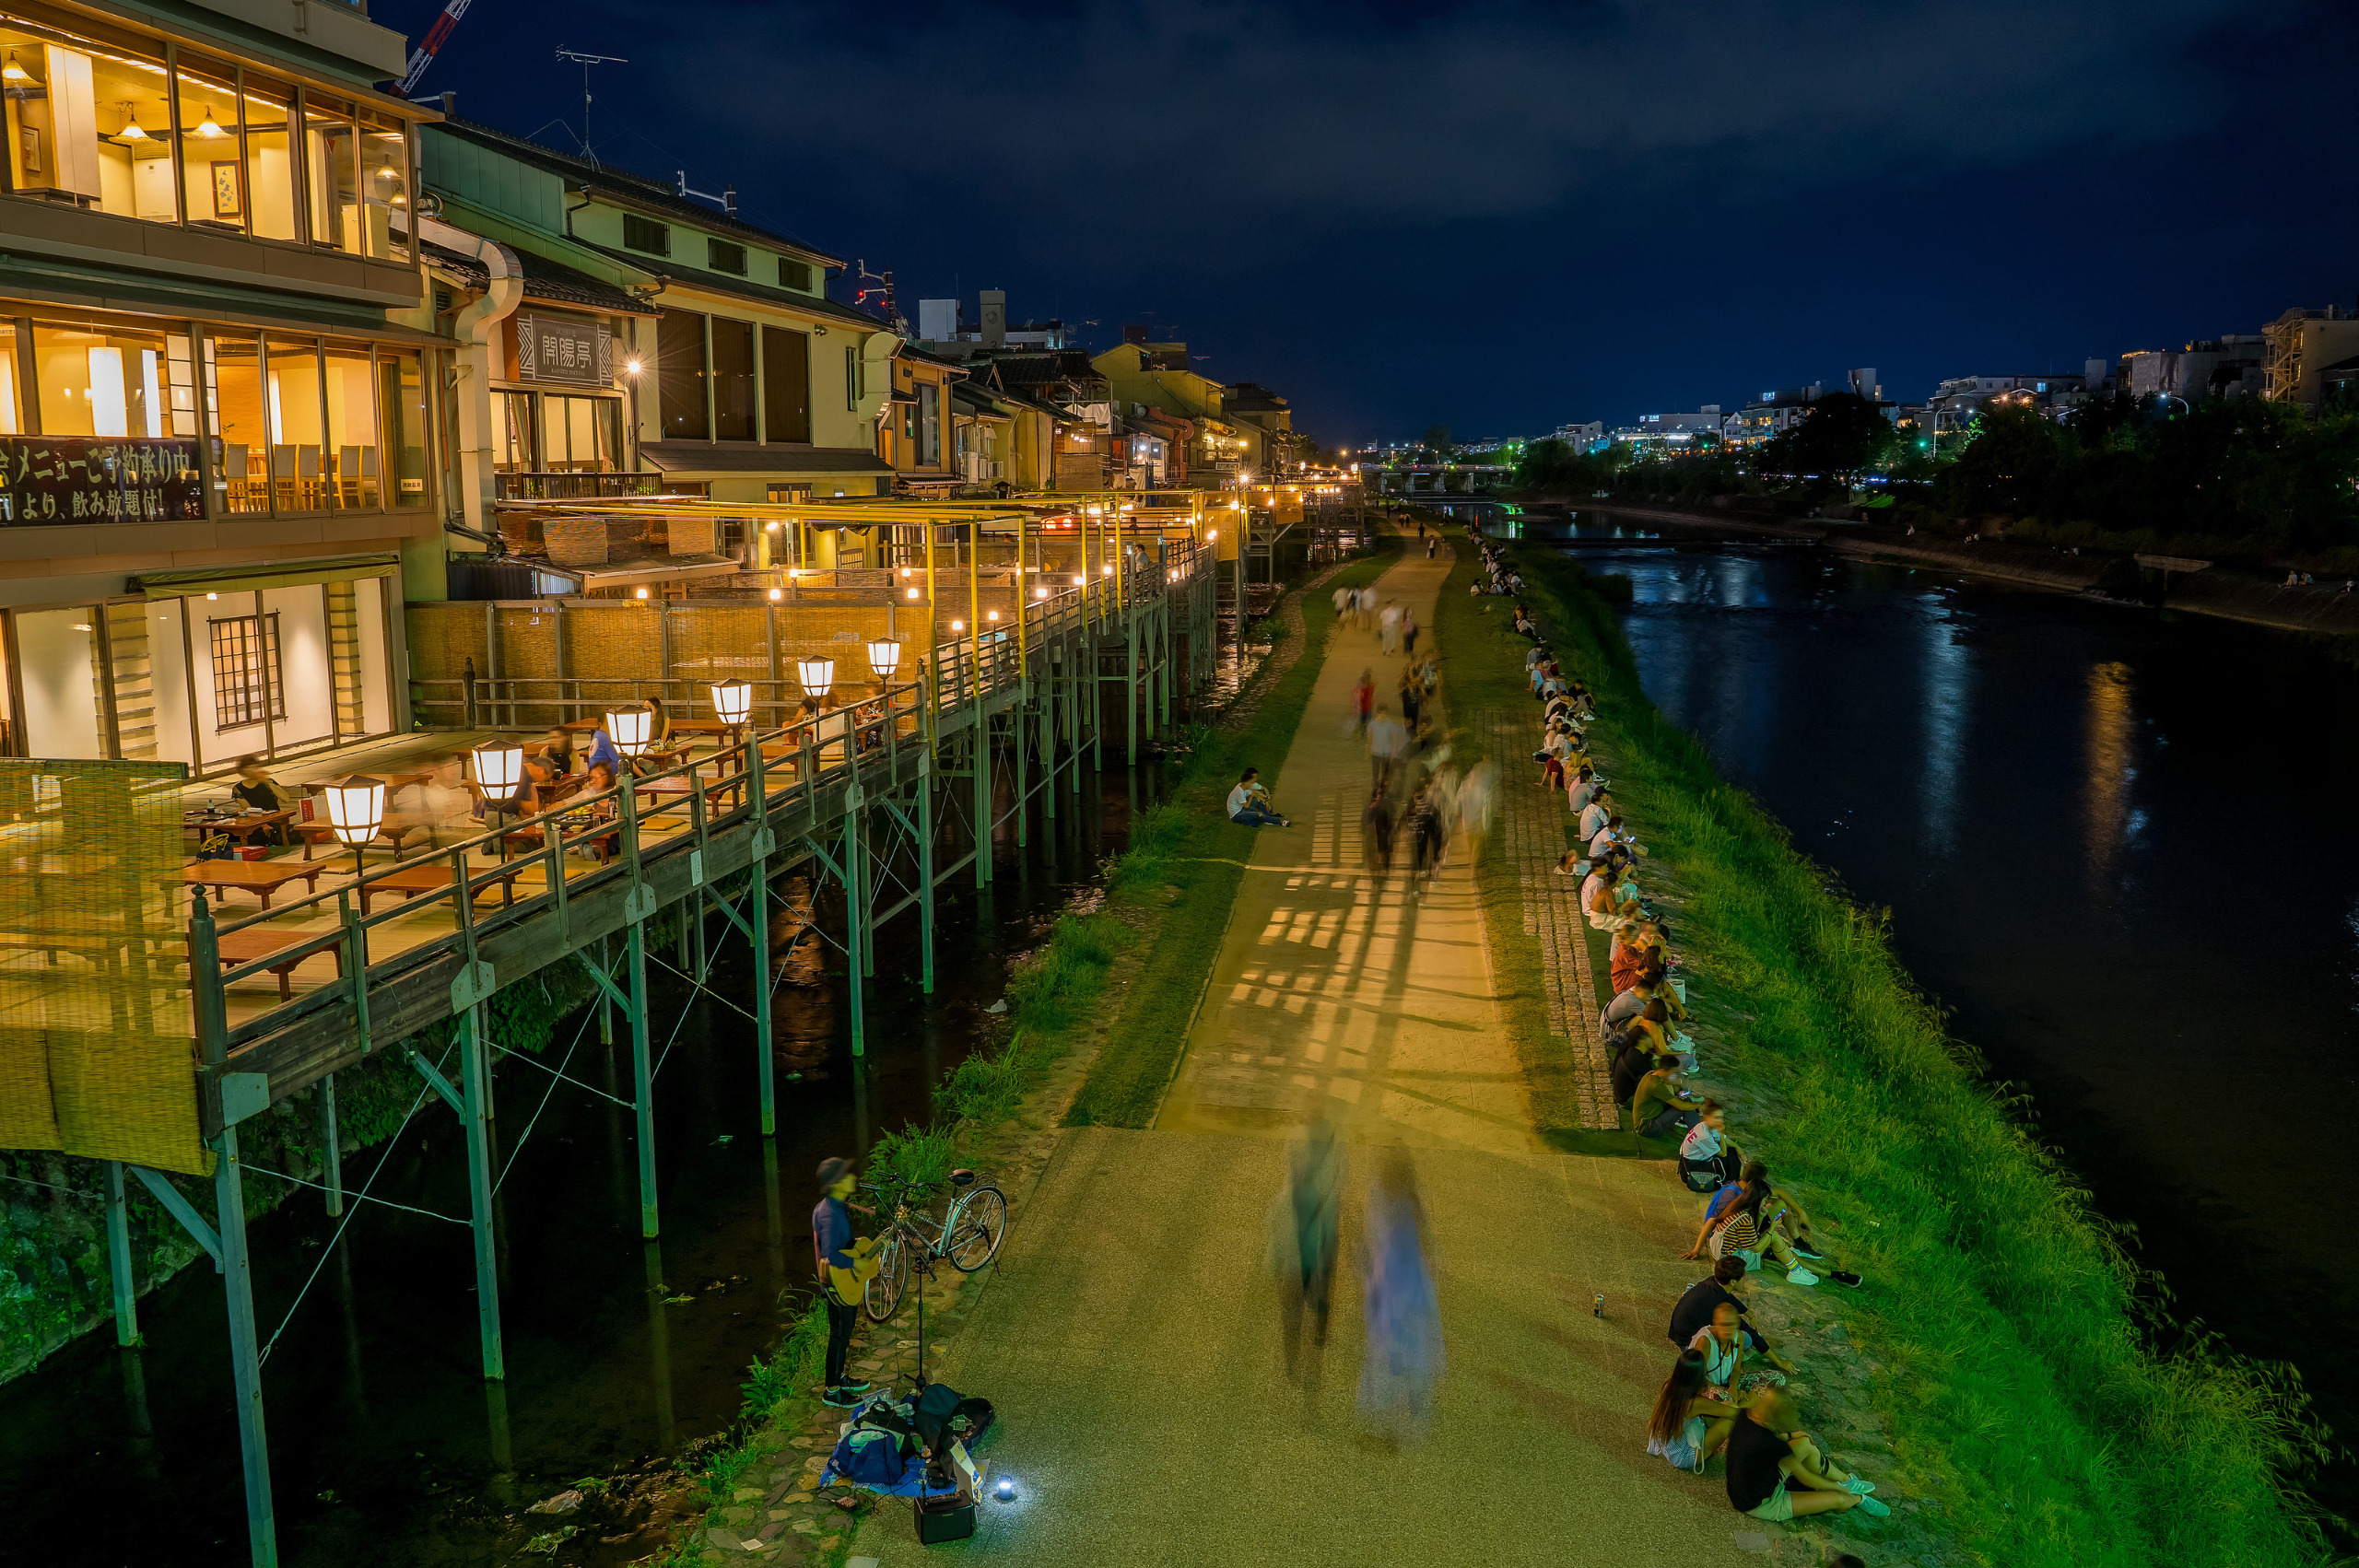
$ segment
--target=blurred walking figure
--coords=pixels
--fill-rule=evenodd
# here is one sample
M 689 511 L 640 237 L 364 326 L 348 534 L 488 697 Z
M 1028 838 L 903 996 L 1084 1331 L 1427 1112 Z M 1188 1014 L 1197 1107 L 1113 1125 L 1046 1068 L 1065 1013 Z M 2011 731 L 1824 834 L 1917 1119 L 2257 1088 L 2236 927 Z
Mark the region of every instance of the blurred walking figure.
M 1357 731 L 1364 736 L 1367 732 L 1373 709 L 1375 695 L 1375 684 L 1372 669 L 1365 669 L 1355 689 L 1354 702 Z
M 1370 796 L 1363 819 L 1364 864 L 1367 872 L 1380 881 L 1389 876 L 1394 834 L 1392 812 L 1384 788 L 1379 782 Z
M 1397 602 L 1387 602 L 1379 616 L 1379 622 L 1382 651 L 1388 656 L 1396 653 L 1403 612 Z
M 1470 839 L 1470 848 L 1477 849 L 1491 829 L 1496 794 L 1496 769 L 1487 758 L 1474 765 L 1459 786 L 1457 813 Z
M 1372 785 L 1381 788 L 1389 783 L 1393 764 L 1407 754 L 1410 736 L 1406 727 L 1385 708 L 1378 706 L 1367 732 L 1372 769 Z
M 1282 1246 L 1282 1329 L 1289 1377 L 1296 1374 L 1305 1316 L 1309 1316 L 1313 1380 L 1326 1342 L 1333 1271 L 1340 1240 L 1340 1199 L 1345 1166 L 1344 1150 L 1332 1121 L 1322 1112 L 1290 1146 L 1288 1174 L 1279 1221 L 1287 1245 Z
M 1412 816 L 1414 865 L 1415 872 L 1429 882 L 1439 870 L 1446 843 L 1447 830 L 1437 791 L 1430 783 L 1419 790 Z
M 1443 1374 L 1445 1361 L 1437 1295 L 1425 1256 L 1425 1220 L 1413 1166 L 1405 1151 L 1392 1151 L 1370 1188 L 1367 1210 L 1364 1295 L 1366 1351 L 1357 1398 L 1363 1417 L 1396 1444 L 1419 1441 L 1430 1425 L 1435 1386 Z
M 1414 659 L 1419 626 L 1412 610 L 1405 608 L 1402 611 L 1400 627 L 1403 640 L 1404 651 Z

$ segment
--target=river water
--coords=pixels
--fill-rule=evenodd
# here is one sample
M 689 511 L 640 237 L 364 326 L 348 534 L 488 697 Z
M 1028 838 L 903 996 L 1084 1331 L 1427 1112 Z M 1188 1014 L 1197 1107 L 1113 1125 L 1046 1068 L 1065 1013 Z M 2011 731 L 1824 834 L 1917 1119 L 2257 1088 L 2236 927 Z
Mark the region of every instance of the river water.
M 265 1340 L 287 1321 L 264 1371 L 282 1562 L 297 1568 L 400 1562 L 406 1568 L 480 1568 L 512 1562 L 529 1536 L 562 1523 L 518 1511 L 572 1484 L 678 1454 L 734 1421 L 747 1364 L 777 1341 L 781 1294 L 808 1287 L 812 1172 L 827 1155 L 863 1152 L 879 1130 L 930 1118 L 930 1088 L 970 1049 L 1004 987 L 1005 959 L 1041 942 L 1052 919 L 1126 843 L 1130 821 L 1159 788 L 1154 766 L 1082 774 L 1087 792 L 1017 851 L 1003 828 L 991 891 L 949 885 L 938 904 L 936 993 L 920 992 L 915 911 L 883 927 L 868 996 L 866 1062 L 851 1059 L 841 954 L 804 938 L 773 999 L 780 1124 L 774 1142 L 759 1138 L 749 1020 L 651 968 L 656 1039 L 676 1038 L 654 1084 L 663 1239 L 641 1241 L 632 1112 L 511 1058 L 496 1076 L 499 1197 L 505 1385 L 481 1378 L 469 1231 L 442 1218 L 369 1208 L 334 1250 L 317 1194 L 301 1190 L 252 1228 L 259 1327 Z M 123 1352 L 101 1330 L 0 1391 L 0 1497 L 6 1500 L 6 1562 L 97 1568 L 227 1568 L 249 1558 L 219 1279 L 201 1262 L 140 1302 L 146 1348 Z M 421 1117 L 393 1146 L 373 1194 L 436 1215 L 464 1216 L 468 1205 L 458 1129 L 440 1112 Z M 631 1090 L 628 1035 L 602 1048 L 594 1022 L 569 1018 L 551 1049 L 572 1079 L 620 1100 Z M 613 1564 L 649 1550 L 647 1539 L 601 1544 L 585 1537 L 563 1547 L 560 1563 Z M 711 985 L 740 1004 L 751 998 L 751 958 L 734 942 Z M 381 1149 L 346 1156 L 347 1186 L 367 1183 Z
M 1896 952 L 1999 1075 L 2030 1090 L 2040 1131 L 2086 1180 L 2105 1213 L 2137 1225 L 2142 1259 L 2167 1281 L 2182 1323 L 2199 1317 L 2244 1354 L 2296 1363 L 2313 1393 L 2347 1406 L 2359 1386 L 2330 1303 L 2359 1300 L 2359 1256 L 2325 1220 L 2349 1176 L 2345 1144 L 2359 1095 L 2359 830 L 2352 781 L 2359 775 L 2359 673 L 2314 639 L 2240 624 L 2151 613 L 1920 569 L 1859 563 L 1810 545 L 1672 545 L 1627 521 L 1584 513 L 1571 527 L 1521 524 L 1524 538 L 1556 538 L 1590 570 L 1628 574 L 1635 591 L 1624 623 L 1649 695 L 1864 904 L 1889 907 Z

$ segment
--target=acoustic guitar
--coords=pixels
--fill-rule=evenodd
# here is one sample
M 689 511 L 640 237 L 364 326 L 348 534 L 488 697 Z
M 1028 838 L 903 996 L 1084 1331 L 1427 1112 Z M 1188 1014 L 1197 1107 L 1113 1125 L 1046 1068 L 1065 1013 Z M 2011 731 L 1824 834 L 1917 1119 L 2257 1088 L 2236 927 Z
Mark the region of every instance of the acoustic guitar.
M 875 1253 L 882 1237 L 871 1236 L 858 1239 L 844 1250 L 852 1258 L 853 1267 L 848 1270 L 828 1265 L 827 1270 L 829 1293 L 839 1304 L 855 1306 L 863 1302 L 866 1283 L 879 1273 L 882 1260 Z

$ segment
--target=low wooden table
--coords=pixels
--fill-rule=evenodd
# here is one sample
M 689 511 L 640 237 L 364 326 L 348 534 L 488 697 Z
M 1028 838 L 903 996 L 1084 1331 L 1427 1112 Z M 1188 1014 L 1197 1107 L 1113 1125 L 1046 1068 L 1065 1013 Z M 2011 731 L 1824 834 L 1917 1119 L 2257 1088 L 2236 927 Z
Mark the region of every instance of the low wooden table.
M 294 808 L 273 812 L 217 816 L 201 813 L 183 813 L 184 829 L 197 834 L 200 839 L 216 833 L 226 835 L 241 844 L 249 843 L 256 834 L 287 825 L 297 814 Z
M 225 969 L 259 962 L 288 948 L 315 940 L 320 933 L 286 933 L 258 928 L 217 933 L 217 940 L 219 960 Z M 276 977 L 282 1000 L 291 1000 L 291 971 L 303 960 L 325 950 L 334 957 L 339 977 L 345 973 L 341 933 L 332 947 L 293 956 L 282 963 L 269 965 L 266 971 Z
M 376 894 L 399 894 L 410 901 L 426 895 L 447 892 L 455 884 L 452 870 L 445 864 L 415 865 L 369 878 L 358 884 L 362 915 L 368 915 L 370 898 Z M 527 867 L 522 864 L 472 870 L 472 875 L 497 877 L 504 907 L 513 907 L 513 882 Z
M 198 861 L 184 868 L 182 881 L 186 885 L 212 887 L 217 898 L 232 887 L 259 894 L 263 908 L 268 909 L 275 892 L 298 878 L 307 881 L 309 891 L 316 892 L 318 877 L 331 869 L 329 863 L 281 859 L 260 861 L 210 860 Z

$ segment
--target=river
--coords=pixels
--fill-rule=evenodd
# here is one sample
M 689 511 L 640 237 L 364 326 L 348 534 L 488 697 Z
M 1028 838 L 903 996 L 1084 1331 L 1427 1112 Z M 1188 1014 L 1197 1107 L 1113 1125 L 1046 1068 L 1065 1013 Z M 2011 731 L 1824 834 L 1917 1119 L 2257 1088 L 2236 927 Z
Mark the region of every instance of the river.
M 777 1340 L 781 1294 L 808 1287 L 812 1172 L 825 1156 L 863 1151 L 878 1130 L 928 1117 L 931 1087 L 970 1049 L 1004 987 L 1005 959 L 1041 942 L 1053 918 L 1125 844 L 1132 814 L 1159 789 L 1155 764 L 1110 766 L 1021 852 L 1002 834 L 990 893 L 952 885 L 941 894 L 936 993 L 920 993 L 915 913 L 883 927 L 868 992 L 866 1061 L 851 1059 L 841 954 L 805 939 L 790 959 L 774 1006 L 780 1127 L 774 1142 L 759 1138 L 748 1022 L 651 968 L 657 1038 L 677 1037 L 654 1085 L 663 1239 L 640 1240 L 632 1114 L 512 1059 L 497 1074 L 496 1173 L 513 1153 L 498 1194 L 506 1382 L 481 1378 L 469 1231 L 447 1219 L 367 1206 L 335 1249 L 317 1195 L 301 1190 L 252 1227 L 259 1328 L 266 1341 L 286 1320 L 264 1375 L 282 1562 L 299 1568 L 398 1562 L 408 1568 L 480 1568 L 512 1562 L 533 1530 L 556 1527 L 517 1511 L 573 1484 L 677 1454 L 734 1421 L 747 1364 Z M 141 1300 L 145 1349 L 119 1352 L 101 1329 L 0 1390 L 0 1497 L 6 1498 L 7 1561 L 67 1567 L 225 1568 L 249 1561 L 221 1285 L 201 1263 Z M 373 1195 L 437 1216 L 464 1216 L 467 1204 L 459 1131 L 437 1110 L 395 1141 Z M 605 1049 L 587 1015 L 561 1025 L 552 1050 L 587 1088 L 627 1098 L 631 1079 L 627 1036 Z M 644 1553 L 649 1541 L 569 1542 L 559 1562 L 604 1565 Z M 741 1002 L 753 987 L 750 957 L 734 942 L 712 985 Z M 347 1186 L 368 1183 L 381 1149 L 346 1156 Z
M 1649 695 L 1865 905 L 1889 907 L 1897 954 L 1997 1074 L 2029 1090 L 2040 1132 L 2086 1181 L 2104 1212 L 2138 1227 L 2140 1258 L 2168 1282 L 2182 1327 L 2199 1318 L 2245 1355 L 2294 1363 L 2313 1394 L 2343 1406 L 2359 1394 L 2359 1366 L 2340 1352 L 2332 1302 L 2359 1299 L 2359 1257 L 2324 1220 L 2349 1171 L 2341 1148 L 2359 1100 L 2359 831 L 2351 782 L 2359 775 L 2359 673 L 2318 640 L 2236 623 L 2165 615 L 1922 569 L 1859 563 L 1805 544 L 1672 545 L 1629 520 L 1584 513 L 1572 526 L 1521 523 L 1524 538 L 1558 538 L 1591 571 L 1626 573 L 1635 591 L 1624 623 Z M 2326 1500 L 2349 1515 L 2358 1502 L 2344 1477 Z

